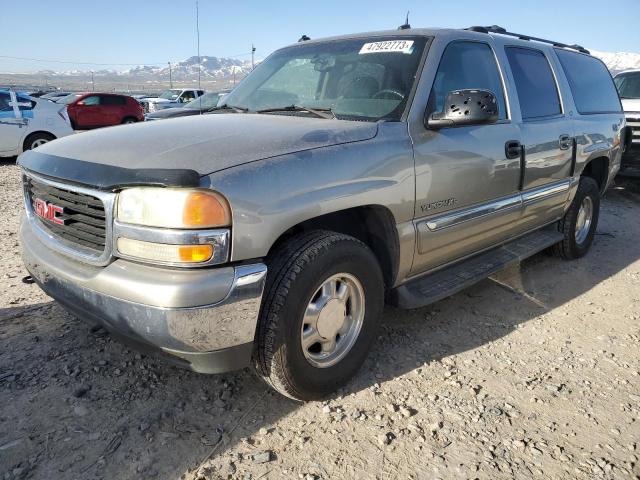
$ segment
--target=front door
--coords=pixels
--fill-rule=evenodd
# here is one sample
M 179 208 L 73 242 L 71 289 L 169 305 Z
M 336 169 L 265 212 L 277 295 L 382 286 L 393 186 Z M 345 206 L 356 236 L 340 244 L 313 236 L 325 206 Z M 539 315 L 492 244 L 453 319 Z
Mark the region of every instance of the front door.
M 505 50 L 515 84 L 522 121 L 521 125 L 522 141 L 525 151 L 525 169 L 523 183 L 524 223 L 539 224 L 553 220 L 561 215 L 568 193 L 573 150 L 573 129 L 571 121 L 564 114 L 556 80 L 547 57 L 541 50 L 523 47 L 507 46 Z
M 462 126 L 430 130 L 418 127 L 413 133 L 416 168 L 416 199 L 415 226 L 417 234 L 417 245 L 412 272 L 416 274 L 439 266 L 486 248 L 508 237 L 521 214 L 521 201 L 519 193 L 520 169 L 520 157 L 517 153 L 520 136 L 520 128 L 511 122 L 506 106 L 504 86 L 493 49 L 489 44 L 474 41 L 458 40 L 449 44 L 442 55 L 431 91 L 427 114 L 442 110 L 447 92 L 462 89 L 482 89 L 492 91 L 498 100 L 500 120 L 495 124 Z M 506 144 L 514 144 L 516 154 L 506 155 Z
M 100 97 L 97 95 L 92 95 L 85 98 L 76 104 L 77 114 L 76 116 L 78 127 L 90 127 L 103 125 L 102 124 L 103 119 L 101 114 Z

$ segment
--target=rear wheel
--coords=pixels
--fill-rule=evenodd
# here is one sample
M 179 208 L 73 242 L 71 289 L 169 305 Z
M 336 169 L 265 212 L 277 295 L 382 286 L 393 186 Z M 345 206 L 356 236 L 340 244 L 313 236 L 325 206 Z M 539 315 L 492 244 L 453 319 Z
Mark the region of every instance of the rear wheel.
M 570 207 L 559 224 L 559 229 L 564 235 L 564 239 L 554 247 L 555 252 L 565 259 L 576 259 L 586 255 L 593 241 L 599 217 L 600 199 L 600 194 L 597 182 L 592 177 L 581 177 L 576 194 Z
M 23 151 L 32 150 L 38 147 L 55 139 L 54 135 L 44 132 L 37 132 L 28 136 L 25 140 L 23 146 Z
M 347 382 L 361 366 L 375 337 L 383 306 L 384 290 L 382 273 L 375 256 L 367 246 L 353 237 L 331 232 L 318 231 L 301 235 L 284 244 L 268 262 L 269 271 L 257 334 L 254 367 L 260 376 L 279 392 L 291 398 L 304 401 L 322 398 Z

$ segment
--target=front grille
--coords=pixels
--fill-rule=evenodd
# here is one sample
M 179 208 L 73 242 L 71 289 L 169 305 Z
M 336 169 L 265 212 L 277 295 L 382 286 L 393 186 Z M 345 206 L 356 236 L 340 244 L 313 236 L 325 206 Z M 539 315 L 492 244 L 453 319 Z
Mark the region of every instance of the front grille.
M 26 178 L 26 187 L 30 203 L 33 209 L 35 199 L 40 199 L 46 202 L 63 208 L 63 212 L 58 214 L 57 218 L 64 221 L 64 225 L 59 225 L 51 221 L 36 217 L 38 222 L 56 236 L 70 243 L 79 245 L 99 253 L 104 252 L 106 239 L 106 227 L 105 208 L 101 200 L 93 196 L 56 187 L 31 178 Z
M 627 121 L 627 126 L 629 130 L 631 137 L 630 143 L 636 144 L 640 144 L 640 115 L 635 114 L 633 115 L 627 115 L 626 119 Z

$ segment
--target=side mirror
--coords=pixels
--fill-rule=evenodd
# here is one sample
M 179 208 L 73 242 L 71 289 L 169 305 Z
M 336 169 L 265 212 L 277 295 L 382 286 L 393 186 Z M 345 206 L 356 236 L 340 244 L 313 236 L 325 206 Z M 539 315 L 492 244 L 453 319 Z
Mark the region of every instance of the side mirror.
M 496 97 L 492 92 L 486 90 L 469 89 L 459 90 L 449 92 L 446 98 L 443 112 L 434 112 L 426 119 L 425 124 L 427 128 L 435 130 L 446 127 L 489 124 L 497 122 L 499 118 L 498 105 Z

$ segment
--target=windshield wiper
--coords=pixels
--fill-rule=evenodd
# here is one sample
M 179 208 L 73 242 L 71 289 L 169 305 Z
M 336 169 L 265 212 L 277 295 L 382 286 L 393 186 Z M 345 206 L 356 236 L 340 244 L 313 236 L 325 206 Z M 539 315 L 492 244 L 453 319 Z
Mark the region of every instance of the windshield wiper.
M 229 105 L 228 104 L 224 104 L 219 106 L 218 106 L 207 109 L 206 112 L 210 112 L 222 110 L 232 110 L 236 112 L 237 113 L 245 113 L 249 111 L 249 109 L 245 107 Z
M 312 108 L 299 105 L 288 105 L 290 106 L 277 107 L 259 110 L 256 111 L 256 113 L 260 113 L 285 112 L 308 112 L 313 114 L 321 118 L 328 119 L 333 119 L 337 118 L 335 114 L 331 108 L 325 107 L 316 107 Z

